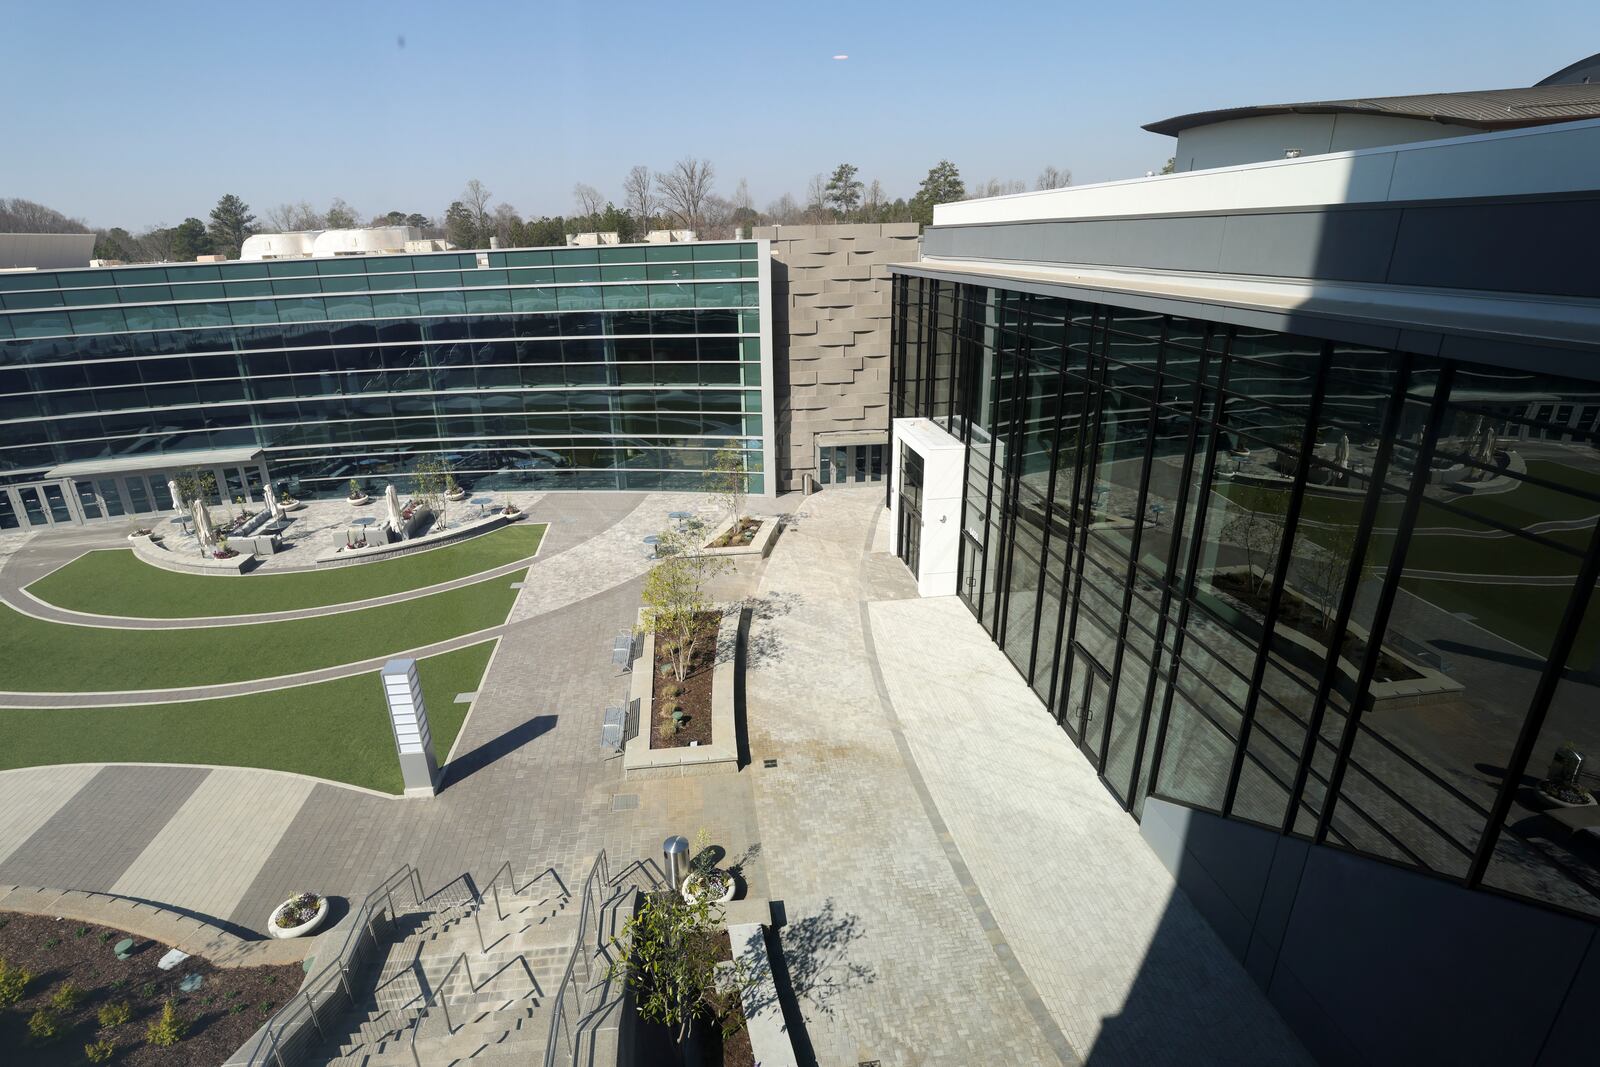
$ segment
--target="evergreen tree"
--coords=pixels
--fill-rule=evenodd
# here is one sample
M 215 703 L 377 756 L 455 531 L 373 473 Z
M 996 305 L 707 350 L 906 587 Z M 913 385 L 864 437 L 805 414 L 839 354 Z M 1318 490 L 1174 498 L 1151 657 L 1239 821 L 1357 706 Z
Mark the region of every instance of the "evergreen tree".
M 841 216 L 848 217 L 860 204 L 864 184 L 857 178 L 858 168 L 850 163 L 841 163 L 826 182 L 825 191 L 826 200 Z
M 244 240 L 253 232 L 252 225 L 255 219 L 248 206 L 238 197 L 232 194 L 225 194 L 210 213 L 209 248 L 231 259 L 237 258 Z
M 197 256 L 211 253 L 213 249 L 212 241 L 205 226 L 198 218 L 189 217 L 172 230 L 171 257 L 176 261 L 194 260 Z
M 934 205 L 959 201 L 965 197 L 966 190 L 956 167 L 947 160 L 942 160 L 932 168 L 921 183 L 918 191 L 910 202 L 913 220 L 925 226 L 932 223 Z

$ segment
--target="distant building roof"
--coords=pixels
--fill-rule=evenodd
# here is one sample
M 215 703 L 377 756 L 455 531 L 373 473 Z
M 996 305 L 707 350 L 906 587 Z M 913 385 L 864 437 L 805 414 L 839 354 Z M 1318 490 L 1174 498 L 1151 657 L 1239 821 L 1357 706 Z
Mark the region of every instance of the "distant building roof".
M 57 269 L 89 266 L 96 239 L 94 233 L 42 234 L 0 233 L 0 269 Z
M 1580 83 L 1541 85 L 1525 88 L 1261 105 L 1196 112 L 1146 124 L 1142 129 L 1172 137 L 1187 129 L 1238 119 L 1271 115 L 1344 113 L 1391 116 L 1437 121 L 1488 131 L 1600 117 L 1600 84 Z

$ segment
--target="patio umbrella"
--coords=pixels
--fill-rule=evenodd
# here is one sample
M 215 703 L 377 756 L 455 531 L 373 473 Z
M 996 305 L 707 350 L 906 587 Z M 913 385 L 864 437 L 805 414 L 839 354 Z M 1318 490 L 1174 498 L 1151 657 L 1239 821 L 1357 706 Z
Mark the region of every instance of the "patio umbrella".
M 210 519 L 209 513 L 203 501 L 197 498 L 192 505 L 194 521 L 194 531 L 198 541 L 204 548 L 213 549 L 216 544 L 216 535 Z
M 264 497 L 267 508 L 274 520 L 281 520 L 285 517 L 285 513 L 278 501 L 272 484 L 268 481 L 264 486 Z
M 179 487 L 175 480 L 169 480 L 168 485 L 169 493 L 173 502 L 175 512 L 180 515 L 184 514 L 186 510 Z
M 385 489 L 385 497 L 388 513 L 388 524 L 397 536 L 404 539 L 405 535 L 405 527 L 398 495 L 395 487 L 391 482 Z
M 1335 464 L 1341 471 L 1348 471 L 1350 467 L 1351 455 L 1351 445 L 1348 433 L 1343 433 L 1336 450 L 1335 457 Z

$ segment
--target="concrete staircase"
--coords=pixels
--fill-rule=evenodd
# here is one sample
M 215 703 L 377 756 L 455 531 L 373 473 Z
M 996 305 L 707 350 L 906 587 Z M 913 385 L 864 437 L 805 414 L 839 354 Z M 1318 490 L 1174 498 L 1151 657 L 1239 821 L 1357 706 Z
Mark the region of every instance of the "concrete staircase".
M 578 911 L 556 879 L 547 877 L 514 894 L 501 885 L 498 898 L 485 889 L 482 902 L 469 898 L 455 904 L 404 917 L 412 930 L 390 947 L 369 987 L 372 991 L 336 1032 L 328 1035 L 320 1054 L 305 1061 L 330 1067 L 413 1067 L 418 1059 L 424 1067 L 542 1063 L 554 996 L 578 933 Z

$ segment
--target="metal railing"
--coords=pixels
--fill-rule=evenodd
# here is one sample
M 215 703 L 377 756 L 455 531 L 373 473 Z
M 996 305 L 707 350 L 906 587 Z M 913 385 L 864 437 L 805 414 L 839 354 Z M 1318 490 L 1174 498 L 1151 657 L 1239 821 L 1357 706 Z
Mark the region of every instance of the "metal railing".
M 464 973 L 469 994 L 475 994 L 493 982 L 514 963 L 510 962 L 479 984 L 471 973 L 470 960 L 466 953 L 460 953 L 453 962 L 442 979 L 425 998 L 425 1002 L 411 1028 L 409 1045 L 415 1067 L 423 1067 L 417 1045 L 427 1016 L 434 1007 L 438 1007 L 444 1016 L 447 1034 L 454 1035 L 459 1028 L 451 1016 L 448 1001 L 448 987 L 458 968 Z M 526 958 L 519 954 L 513 962 L 520 963 L 529 983 L 531 996 L 536 996 L 542 992 Z
M 599 945 L 590 948 L 590 921 L 594 922 L 597 941 L 599 934 L 599 912 L 604 903 L 604 894 L 611 881 L 607 853 L 601 850 L 583 883 L 577 937 L 555 997 L 544 1063 L 545 1067 L 554 1067 L 559 1062 L 575 1063 L 578 1050 L 579 1030 L 584 1020 L 585 989 L 592 983 L 594 958 Z M 581 986 L 574 981 L 581 960 L 583 969 Z M 565 1053 L 558 1061 L 558 1053 Z
M 351 983 L 351 974 L 364 966 L 382 946 L 373 924 L 381 914 L 391 935 L 394 930 L 394 891 L 409 888 L 413 906 L 420 908 L 424 900 L 420 875 L 412 865 L 406 863 L 371 891 L 353 913 L 343 941 L 331 961 L 306 982 L 302 989 L 265 1023 L 245 1064 L 252 1066 L 270 1064 L 274 1067 L 291 1067 L 311 1052 L 313 1032 L 317 1041 L 326 1041 L 328 1034 L 323 1021 L 334 1004 L 334 1015 L 358 1007 Z

